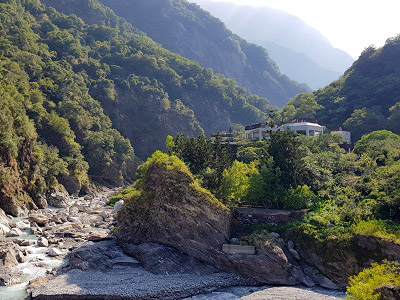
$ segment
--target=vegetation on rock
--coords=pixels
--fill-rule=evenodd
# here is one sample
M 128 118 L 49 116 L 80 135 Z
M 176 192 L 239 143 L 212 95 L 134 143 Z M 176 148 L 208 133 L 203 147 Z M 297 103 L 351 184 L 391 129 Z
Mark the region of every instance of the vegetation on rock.
M 387 261 L 381 264 L 373 264 L 371 268 L 363 271 L 350 279 L 350 284 L 347 290 L 348 297 L 345 299 L 354 300 L 368 300 L 391 299 L 396 299 L 393 294 L 393 298 L 382 297 L 382 288 L 392 288 L 397 289 L 397 296 L 399 295 L 400 283 L 400 264 L 397 262 L 389 262 Z

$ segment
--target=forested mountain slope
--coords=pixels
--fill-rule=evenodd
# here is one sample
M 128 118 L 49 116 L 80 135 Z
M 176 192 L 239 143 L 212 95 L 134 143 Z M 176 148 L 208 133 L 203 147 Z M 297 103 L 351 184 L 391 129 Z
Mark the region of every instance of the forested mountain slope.
M 400 134 L 400 35 L 394 38 L 388 39 L 384 47 L 380 48 L 369 47 L 363 52 L 358 60 L 345 73 L 339 80 L 309 95 L 301 95 L 290 101 L 283 111 L 285 118 L 302 117 L 306 114 L 316 116 L 320 123 L 331 129 L 336 129 L 341 126 L 351 131 L 356 140 L 364 134 L 377 130 L 388 129 Z
M 43 6 L 39 0 L 1 0 L 0 5 L 0 92 L 1 96 L 0 125 L 0 206 L 10 213 L 17 214 L 17 207 L 29 205 L 31 199 L 39 199 L 40 194 L 55 188 L 60 181 L 71 192 L 76 193 L 88 185 L 88 175 L 118 184 L 132 177 L 134 153 L 131 142 L 140 158 L 144 158 L 155 150 L 163 148 L 166 135 L 184 133 L 188 135 L 199 135 L 204 131 L 208 134 L 229 128 L 232 123 L 248 123 L 262 120 L 271 107 L 266 99 L 255 96 L 237 86 L 233 80 L 214 75 L 212 71 L 164 49 L 97 2 L 92 0 L 63 1 L 63 7 L 74 12 L 84 12 L 87 17 L 106 25 L 87 25 L 80 17 L 63 15 L 52 8 Z
M 255 7 L 244 5 L 237 5 L 229 2 L 225 2 L 205 0 L 191 0 L 190 2 L 196 3 L 216 17 L 221 19 L 231 31 L 247 40 L 263 47 L 268 51 L 271 57 L 278 65 L 281 71 L 296 81 L 307 83 L 311 88 L 320 88 L 339 78 L 348 67 L 350 67 L 354 59 L 342 50 L 334 48 L 326 38 L 314 28 L 304 23 L 302 20 L 295 16 L 279 10 L 267 7 Z M 284 47 L 280 49 L 276 52 L 276 46 Z M 296 63 L 290 65 L 292 61 Z M 313 76 L 309 76 L 313 71 Z
M 113 9 L 116 14 L 122 17 L 167 49 L 199 63 L 204 67 L 211 68 L 217 73 L 221 73 L 230 78 L 234 78 L 239 85 L 260 96 L 268 98 L 272 104 L 282 107 L 289 99 L 300 93 L 308 90 L 307 86 L 301 85 L 282 74 L 279 69 L 263 48 L 249 43 L 229 31 L 222 22 L 197 6 L 184 0 L 149 0 L 145 1 L 139 0 L 120 0 L 116 1 L 106 0 L 100 0 L 104 4 Z M 58 8 L 64 10 L 63 5 L 59 4 Z M 85 18 L 83 13 L 80 17 Z

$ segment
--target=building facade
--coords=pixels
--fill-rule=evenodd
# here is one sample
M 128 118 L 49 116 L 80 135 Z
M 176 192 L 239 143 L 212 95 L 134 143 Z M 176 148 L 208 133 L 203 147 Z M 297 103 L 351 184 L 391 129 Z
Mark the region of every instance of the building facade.
M 278 126 L 271 127 L 265 124 L 260 124 L 262 123 L 250 125 L 245 127 L 245 137 L 246 141 L 252 141 L 252 142 L 265 140 L 269 140 L 271 135 L 273 132 L 282 131 L 289 129 L 299 134 L 301 134 L 311 138 L 318 137 L 323 134 L 323 127 L 317 123 L 301 121 L 302 122 L 298 122 L 288 123 Z

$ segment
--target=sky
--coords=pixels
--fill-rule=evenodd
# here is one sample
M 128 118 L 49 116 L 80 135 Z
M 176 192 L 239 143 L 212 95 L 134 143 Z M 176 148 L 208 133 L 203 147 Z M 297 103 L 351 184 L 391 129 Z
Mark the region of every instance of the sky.
M 400 33 L 400 20 L 399 16 L 400 8 L 400 0 L 213 0 L 255 6 L 266 6 L 276 8 L 297 16 L 303 20 L 304 22 L 320 31 L 331 43 L 335 47 L 344 50 L 354 58 L 357 59 L 363 49 L 371 45 L 379 47 L 383 45 L 388 38 L 393 37 Z

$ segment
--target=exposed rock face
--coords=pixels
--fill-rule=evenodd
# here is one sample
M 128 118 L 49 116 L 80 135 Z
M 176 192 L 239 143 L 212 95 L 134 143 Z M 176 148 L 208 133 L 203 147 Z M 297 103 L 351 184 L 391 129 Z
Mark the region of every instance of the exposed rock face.
M 172 274 L 194 274 L 203 275 L 217 273 L 217 269 L 209 265 L 202 263 L 198 260 L 183 253 L 173 248 L 153 243 L 147 243 L 138 245 L 129 244 L 124 248 L 124 252 L 131 256 L 135 257 L 147 271 L 157 274 L 167 275 Z
M 226 254 L 221 251 L 222 244 L 229 242 L 230 212 L 210 194 L 194 187 L 196 183 L 191 175 L 181 171 L 171 170 L 155 165 L 150 165 L 140 186 L 141 190 L 139 197 L 128 199 L 119 214 L 120 228 L 117 234 L 120 242 L 124 245 L 131 244 L 139 244 L 151 242 L 158 243 L 170 246 L 186 254 L 216 267 L 221 270 L 256 279 L 261 282 L 272 284 L 295 284 L 307 277 L 298 267 L 291 264 L 285 252 L 278 245 L 272 247 L 261 245 L 257 250 L 258 255 L 244 255 Z
M 0 174 L 4 174 L 7 179 L 0 182 L 0 207 L 6 213 L 13 216 L 19 216 L 26 215 L 27 211 L 36 207 L 29 194 L 35 194 L 35 191 L 32 191 L 33 182 L 35 181 L 36 172 L 38 167 L 36 159 L 34 155 L 34 142 L 30 140 L 26 140 L 22 144 L 18 151 L 18 158 L 13 158 L 5 153 L 3 153 L 3 157 L 0 158 Z
M 379 299 L 388 300 L 396 300 L 400 299 L 400 288 L 398 287 L 393 286 L 391 287 L 383 287 L 377 290 L 377 294 L 378 294 L 382 297 Z
M 335 240 L 325 242 L 324 244 L 320 243 L 310 236 L 298 230 L 291 230 L 285 233 L 285 237 L 294 241 L 298 252 L 300 253 L 302 259 L 310 265 L 316 268 L 338 285 L 342 287 L 347 286 L 349 277 L 356 275 L 364 269 L 370 267 L 372 262 L 380 262 L 385 259 L 397 261 L 400 261 L 400 245 L 395 244 L 378 238 L 361 236 L 356 236 L 346 243 L 339 243 Z M 332 284 L 324 279 L 319 285 L 329 288 Z
M 131 203 L 127 203 L 125 208 L 120 212 L 119 219 L 121 223 L 118 235 L 120 241 L 137 244 L 153 242 L 169 245 L 190 255 L 208 261 L 211 253 L 218 252 L 222 244 L 229 241 L 230 211 L 210 195 L 197 190 L 191 186 L 194 182 L 192 177 L 182 172 L 170 171 L 163 168 L 153 167 L 148 173 L 144 185 L 143 196 Z

